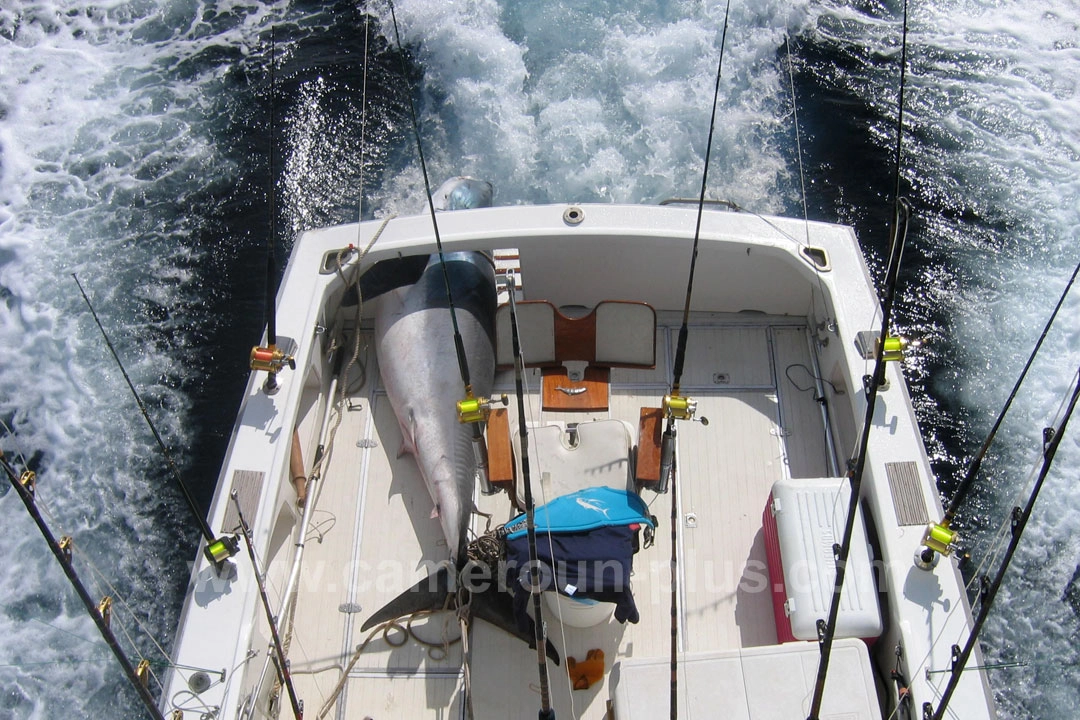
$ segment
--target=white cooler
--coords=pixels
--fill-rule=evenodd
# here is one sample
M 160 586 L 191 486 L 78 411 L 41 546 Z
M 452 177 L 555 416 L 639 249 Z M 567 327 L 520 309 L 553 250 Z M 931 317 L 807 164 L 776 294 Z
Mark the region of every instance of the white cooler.
M 850 493 L 849 481 L 839 478 L 817 478 L 813 479 L 785 479 L 775 483 L 763 515 L 763 524 L 778 641 L 817 640 L 817 619 L 827 619 L 836 575 L 833 545 L 842 541 Z M 844 586 L 842 590 L 836 637 L 860 638 L 870 643 L 882 633 L 882 621 L 871 563 L 871 554 L 860 506 L 854 527 Z

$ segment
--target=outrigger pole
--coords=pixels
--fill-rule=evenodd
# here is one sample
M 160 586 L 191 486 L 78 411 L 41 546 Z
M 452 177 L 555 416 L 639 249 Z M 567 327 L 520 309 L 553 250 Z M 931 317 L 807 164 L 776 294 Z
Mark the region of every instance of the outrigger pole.
M 220 570 L 224 562 L 236 554 L 239 549 L 238 542 L 235 536 L 227 535 L 216 537 L 207 522 L 182 477 L 179 470 L 155 425 L 149 415 L 140 395 L 136 389 L 81 283 L 76 274 L 72 275 L 110 352 L 116 363 L 161 451 L 164 458 L 193 516 L 206 543 L 204 554 L 215 567 Z
M 991 608 L 1031 514 L 1035 503 L 1052 464 L 1068 423 L 1080 397 L 1080 369 L 1077 371 L 1077 381 L 1068 405 L 1057 428 L 1048 427 L 1043 432 L 1044 447 L 1042 467 L 1023 510 L 1018 506 L 1012 509 L 1011 538 L 999 568 L 992 582 L 982 590 L 980 609 L 963 649 L 955 644 L 952 649 L 952 666 L 949 681 L 932 716 L 933 720 L 941 720 L 953 694 Z M 923 703 L 923 717 L 928 719 L 933 708 L 931 703 Z
M 541 704 L 538 720 L 555 720 L 556 716 L 551 704 L 546 652 L 546 630 L 542 612 L 539 560 L 536 543 L 535 504 L 533 499 L 529 464 L 528 441 L 523 383 L 524 365 L 520 345 L 513 280 L 510 281 L 509 292 L 512 350 L 515 366 L 515 381 L 518 406 L 518 418 L 521 449 L 521 460 L 526 510 L 526 521 L 529 555 L 529 589 L 532 600 L 534 619 L 534 639 L 537 655 Z
M 135 688 L 149 715 L 156 720 L 165 720 L 140 673 L 144 673 L 149 664 L 140 663 L 139 669 L 134 668 L 121 647 L 109 624 L 111 601 L 107 597 L 96 605 L 79 578 L 72 563 L 71 538 L 64 537 L 57 541 L 42 517 L 35 502 L 35 474 L 29 470 L 18 474 L 0 450 L 0 461 L 10 482 L 23 502 L 38 528 L 109 648 L 117 659 L 130 683 Z

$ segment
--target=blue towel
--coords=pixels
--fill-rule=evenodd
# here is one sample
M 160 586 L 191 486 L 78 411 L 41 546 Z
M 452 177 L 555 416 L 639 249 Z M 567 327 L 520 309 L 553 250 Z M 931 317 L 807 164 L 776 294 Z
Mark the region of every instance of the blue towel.
M 646 505 L 639 495 L 622 490 L 603 486 L 588 488 L 559 497 L 535 509 L 535 522 L 538 533 L 554 532 L 559 533 L 582 532 L 603 527 L 622 526 L 634 524 L 642 524 L 654 527 Z M 526 515 L 522 514 L 505 524 L 508 540 L 513 540 L 526 535 Z

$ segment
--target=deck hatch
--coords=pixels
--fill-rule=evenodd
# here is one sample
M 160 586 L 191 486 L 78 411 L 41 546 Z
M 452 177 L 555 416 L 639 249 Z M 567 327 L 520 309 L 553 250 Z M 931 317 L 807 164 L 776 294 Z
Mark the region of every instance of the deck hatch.
M 924 525 L 930 521 L 926 509 L 925 499 L 921 489 L 917 464 L 911 461 L 902 462 L 886 462 L 885 466 L 893 500 L 897 523 L 902 526 Z
M 255 526 L 259 497 L 265 473 L 261 471 L 234 470 L 232 487 L 236 492 L 246 520 L 249 526 Z M 240 526 L 235 504 L 230 499 L 222 524 L 222 532 L 236 532 Z

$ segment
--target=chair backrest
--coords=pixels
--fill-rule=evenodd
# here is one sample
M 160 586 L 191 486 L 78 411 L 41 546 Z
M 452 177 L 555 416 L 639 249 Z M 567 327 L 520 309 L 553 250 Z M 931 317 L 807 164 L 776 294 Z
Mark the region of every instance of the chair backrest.
M 656 324 L 655 310 L 646 303 L 626 301 L 602 301 L 587 315 L 575 318 L 567 317 L 547 301 L 522 301 L 516 303 L 520 343 L 527 367 L 545 367 L 556 366 L 568 361 L 583 361 L 597 367 L 655 368 Z M 509 304 L 498 308 L 496 320 L 496 358 L 498 366 L 509 367 L 513 365 L 512 343 Z
M 529 455 L 542 459 L 540 477 L 532 476 L 534 493 L 538 503 L 588 487 L 603 486 L 634 492 L 634 475 L 632 471 L 632 428 L 622 421 L 613 418 L 581 423 L 575 427 L 576 444 L 570 445 L 570 433 L 560 424 L 551 424 L 529 429 Z M 513 440 L 517 458 L 521 457 L 519 432 L 513 431 Z M 516 489 L 520 504 L 525 504 L 523 483 L 520 479 Z

